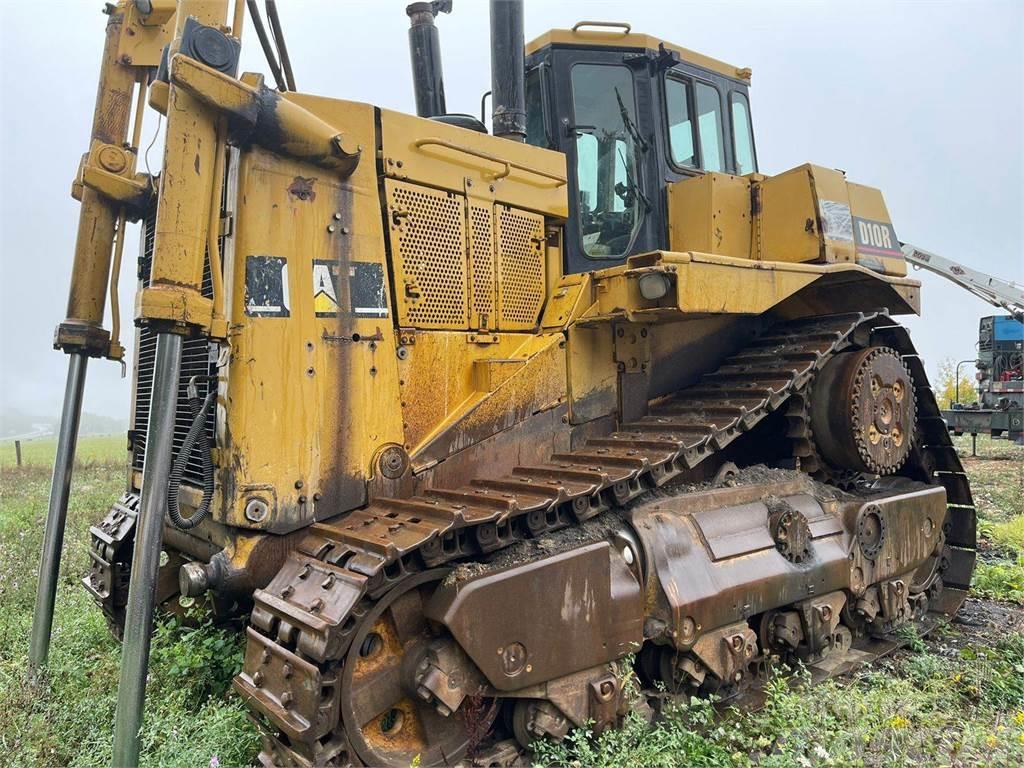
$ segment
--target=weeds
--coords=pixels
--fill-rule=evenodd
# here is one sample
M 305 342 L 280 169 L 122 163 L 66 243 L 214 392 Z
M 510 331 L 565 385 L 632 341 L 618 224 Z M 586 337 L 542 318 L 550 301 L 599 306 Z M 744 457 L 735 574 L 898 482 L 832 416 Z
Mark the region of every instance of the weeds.
M 47 674 L 34 685 L 26 677 L 28 639 L 36 587 L 36 573 L 48 495 L 53 441 L 34 441 L 25 445 L 25 467 L 13 467 L 13 447 L 0 444 L 0 724 L 0 766 L 109 766 L 121 647 L 109 634 L 104 619 L 78 581 L 88 567 L 88 527 L 102 516 L 124 488 L 124 470 L 119 458 L 123 438 L 87 438 L 82 441 L 71 497 Z M 258 737 L 241 701 L 230 691 L 230 679 L 240 666 L 243 634 L 216 628 L 199 616 L 195 627 L 170 619 L 160 622 L 154 634 L 142 745 L 142 764 L 153 766 L 207 766 L 215 756 L 221 766 L 252 765 L 258 749 Z
M 974 572 L 972 582 L 972 590 L 975 594 L 992 599 L 1008 601 L 1024 604 L 1024 555 L 1018 555 L 1016 560 L 979 561 Z

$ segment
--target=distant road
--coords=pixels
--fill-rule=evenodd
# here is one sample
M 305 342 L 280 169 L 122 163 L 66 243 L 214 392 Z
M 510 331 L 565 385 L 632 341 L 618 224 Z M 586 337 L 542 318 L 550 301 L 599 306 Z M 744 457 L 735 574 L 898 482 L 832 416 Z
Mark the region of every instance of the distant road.
M 2 441 L 25 440 L 47 437 L 52 437 L 55 433 L 50 429 L 40 429 L 32 432 L 24 433 L 19 435 L 7 436 L 0 439 Z

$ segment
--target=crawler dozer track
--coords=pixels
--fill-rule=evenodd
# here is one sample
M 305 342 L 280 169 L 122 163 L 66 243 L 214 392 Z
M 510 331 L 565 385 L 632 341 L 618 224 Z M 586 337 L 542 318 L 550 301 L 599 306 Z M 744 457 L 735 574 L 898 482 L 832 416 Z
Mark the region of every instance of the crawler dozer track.
M 377 499 L 368 507 L 331 522 L 316 523 L 267 588 L 256 592 L 243 673 L 235 679 L 239 692 L 278 732 L 265 738 L 264 762 L 277 765 L 379 763 L 400 755 L 422 754 L 423 764 L 456 760 L 487 740 L 498 704 L 466 700 L 462 712 L 421 722 L 415 704 L 388 702 L 386 690 L 398 684 L 386 676 L 353 679 L 353 663 L 359 655 L 399 650 L 402 631 L 418 631 L 426 623 L 410 595 L 426 590 L 455 565 L 477 561 L 518 541 L 542 537 L 610 511 L 615 513 L 674 480 L 692 477 L 694 468 L 751 434 L 754 427 L 775 412 L 795 457 L 821 472 L 807 407 L 814 379 L 828 361 L 844 351 L 873 348 L 893 349 L 910 374 L 916 399 L 916 425 L 910 457 L 898 472 L 910 481 L 945 488 L 948 510 L 944 526 L 945 548 L 935 562 L 928 607 L 932 622 L 955 612 L 965 596 L 974 562 L 975 518 L 968 482 L 941 418 L 923 368 L 904 329 L 880 313 L 812 318 L 774 325 L 695 384 L 652 404 L 647 415 L 537 466 L 519 466 L 500 478 L 479 478 L 459 488 L 436 488 L 409 499 Z M 384 649 L 367 647 L 367 626 L 379 620 L 383 611 L 390 611 L 400 639 L 384 637 Z M 507 742 L 492 747 L 488 759 L 498 762 L 514 760 L 518 750 Z M 865 659 L 893 645 L 877 640 L 863 643 Z M 530 606 L 495 606 L 496 611 L 528 610 Z M 449 724 L 461 715 L 458 728 Z

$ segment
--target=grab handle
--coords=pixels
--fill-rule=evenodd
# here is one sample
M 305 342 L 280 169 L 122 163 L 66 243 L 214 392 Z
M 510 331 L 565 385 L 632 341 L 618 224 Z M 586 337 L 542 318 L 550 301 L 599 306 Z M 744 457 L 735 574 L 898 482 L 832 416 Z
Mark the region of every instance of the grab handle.
M 415 141 L 415 148 L 421 148 L 425 146 L 439 146 L 471 156 L 499 164 L 504 166 L 503 170 L 494 176 L 496 180 L 508 177 L 513 169 L 536 175 L 556 182 L 557 187 L 567 184 L 567 179 L 563 176 L 527 166 L 496 156 L 486 152 L 461 145 L 437 137 L 429 137 Z
M 630 23 L 620 22 L 592 21 L 578 21 L 572 28 L 572 32 L 576 32 L 582 27 L 597 27 L 606 28 L 623 29 L 623 35 L 628 35 L 632 29 Z

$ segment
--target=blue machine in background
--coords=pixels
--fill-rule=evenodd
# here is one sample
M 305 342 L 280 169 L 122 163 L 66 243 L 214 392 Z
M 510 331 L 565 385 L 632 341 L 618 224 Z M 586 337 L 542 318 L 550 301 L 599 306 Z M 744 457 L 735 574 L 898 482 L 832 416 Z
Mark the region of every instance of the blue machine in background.
M 978 357 L 976 361 L 978 402 L 967 406 L 955 402 L 950 409 L 942 412 L 953 434 L 990 434 L 993 438 L 1002 436 L 1018 442 L 1024 442 L 1024 322 L 1012 316 L 991 316 L 981 318 L 979 326 Z

